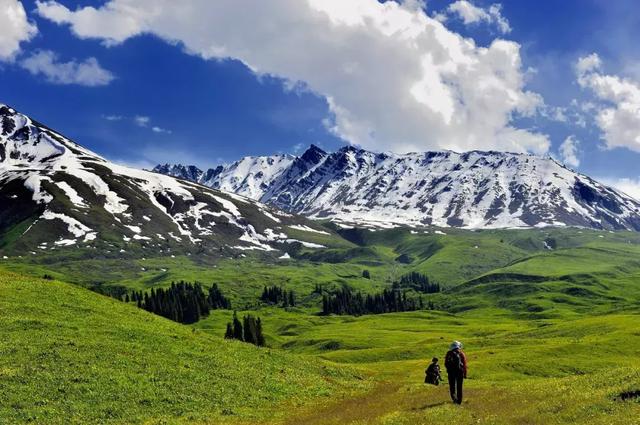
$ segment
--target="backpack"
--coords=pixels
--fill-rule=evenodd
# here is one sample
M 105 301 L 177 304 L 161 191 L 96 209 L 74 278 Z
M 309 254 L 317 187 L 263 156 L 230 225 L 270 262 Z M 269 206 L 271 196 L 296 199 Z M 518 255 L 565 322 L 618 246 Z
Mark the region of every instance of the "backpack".
M 452 374 L 458 374 L 463 372 L 464 368 L 462 357 L 459 350 L 452 350 L 447 353 L 445 359 L 445 366 L 447 370 L 447 373 Z
M 434 385 L 439 385 L 440 375 L 439 366 L 435 364 L 431 363 L 428 367 L 425 372 L 425 383 L 431 384 Z

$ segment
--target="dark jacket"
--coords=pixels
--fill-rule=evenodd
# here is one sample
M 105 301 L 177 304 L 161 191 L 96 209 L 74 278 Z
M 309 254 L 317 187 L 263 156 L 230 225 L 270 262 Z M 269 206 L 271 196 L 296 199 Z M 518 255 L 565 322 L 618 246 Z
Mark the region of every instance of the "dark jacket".
M 454 349 L 456 350 L 451 350 L 447 352 L 445 359 L 445 366 L 449 364 L 449 361 L 448 361 L 451 357 L 455 355 L 454 352 L 456 352 L 459 354 L 462 364 L 462 373 L 464 378 L 468 377 L 467 376 L 467 361 L 466 356 L 462 350 L 460 349 Z M 459 373 L 458 369 L 454 370 L 450 370 L 448 366 L 447 367 L 447 372 L 448 374 L 452 374 Z
M 440 380 L 442 380 L 440 366 L 436 363 L 431 363 L 425 371 L 425 383 L 429 383 L 431 384 L 438 385 Z

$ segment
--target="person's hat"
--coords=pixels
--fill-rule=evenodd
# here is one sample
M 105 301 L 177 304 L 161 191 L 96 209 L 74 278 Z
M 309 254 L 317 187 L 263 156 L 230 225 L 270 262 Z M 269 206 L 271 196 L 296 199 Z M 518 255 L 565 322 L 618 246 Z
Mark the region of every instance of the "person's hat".
M 462 343 L 458 341 L 453 341 L 448 349 L 453 350 L 462 348 Z
M 435 358 L 432 358 L 432 362 L 434 363 L 438 362 L 439 359 L 437 357 L 433 357 Z

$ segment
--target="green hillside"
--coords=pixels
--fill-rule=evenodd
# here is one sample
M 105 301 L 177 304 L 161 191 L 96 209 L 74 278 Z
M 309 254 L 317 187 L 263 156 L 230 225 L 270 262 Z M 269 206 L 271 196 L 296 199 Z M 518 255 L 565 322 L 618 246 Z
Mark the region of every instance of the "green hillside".
M 68 284 L 27 278 L 0 271 L 0 398 L 0 423 L 78 424 L 99 423 L 149 423 L 249 421 L 282 416 L 289 409 L 366 386 L 359 372 L 268 349 L 259 349 L 247 344 L 226 341 L 147 313 L 134 307 Z
M 5 268 L 41 277 L 45 272 L 84 286 L 102 289 L 124 288 L 148 290 L 182 279 L 218 284 L 240 314 L 255 313 L 263 320 L 268 350 L 220 339 L 233 312 L 219 309 L 189 327 L 175 324 L 126 304 L 72 285 L 3 273 L 0 278 L 0 323 L 8 336 L 0 344 L 0 393 L 7 401 L 0 410 L 0 421 L 48 423 L 238 423 L 265 424 L 429 424 L 433 423 L 484 424 L 630 424 L 640 416 L 639 398 L 621 401 L 620 394 L 640 392 L 640 234 L 629 232 L 602 232 L 579 229 L 488 230 L 429 229 L 427 233 L 401 229 L 342 232 L 344 248 L 298 251 L 291 260 L 277 261 L 251 253 L 231 259 L 170 255 L 127 259 L 35 255 L 2 260 Z M 421 311 L 359 316 L 320 316 L 321 295 L 313 291 L 319 284 L 327 291 L 346 286 L 364 293 L 378 292 L 412 270 L 425 274 L 445 288 L 439 293 L 421 295 L 433 308 Z M 423 385 L 423 371 L 432 356 L 443 357 L 450 339 L 463 340 L 470 362 L 466 401 L 461 408 L 448 402 L 447 388 Z M 297 306 L 286 308 L 266 305 L 258 300 L 264 285 L 277 285 L 296 293 Z M 362 277 L 363 270 L 369 270 L 371 278 Z M 420 295 L 411 289 L 409 297 Z

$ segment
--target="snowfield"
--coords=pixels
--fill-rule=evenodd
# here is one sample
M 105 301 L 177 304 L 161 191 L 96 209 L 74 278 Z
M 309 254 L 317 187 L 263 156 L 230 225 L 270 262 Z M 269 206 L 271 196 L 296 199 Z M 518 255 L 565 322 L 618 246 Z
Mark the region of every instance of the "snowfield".
M 355 226 L 375 228 L 390 228 L 400 225 L 475 228 L 514 228 L 560 226 L 579 226 L 600 229 L 619 229 L 640 230 L 640 202 L 592 179 L 567 168 L 553 159 L 529 154 L 475 151 L 463 153 L 443 151 L 403 154 L 375 153 L 349 146 L 329 154 L 313 145 L 300 157 L 278 155 L 271 157 L 247 157 L 232 164 L 197 173 L 199 182 L 211 187 L 224 188 L 292 213 L 302 214 L 314 219 L 331 219 L 343 227 Z M 169 172 L 182 178 L 189 178 L 181 172 L 186 166 L 169 164 L 156 167 L 156 172 Z

